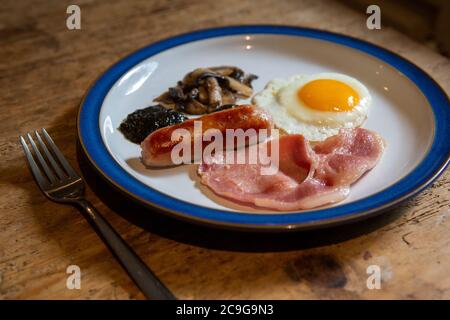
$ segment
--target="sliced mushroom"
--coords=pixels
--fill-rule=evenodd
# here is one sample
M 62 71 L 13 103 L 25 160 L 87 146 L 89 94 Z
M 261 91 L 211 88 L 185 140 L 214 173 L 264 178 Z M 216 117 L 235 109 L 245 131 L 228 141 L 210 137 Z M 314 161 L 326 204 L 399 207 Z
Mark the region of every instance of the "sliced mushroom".
M 209 71 L 205 71 L 204 73 L 199 74 L 196 80 L 196 85 L 201 85 L 209 78 L 214 78 L 221 82 L 226 81 L 225 77 L 218 74 L 214 72 Z
M 231 77 L 225 77 L 226 81 L 227 79 L 227 84 L 230 90 L 231 90 L 238 95 L 243 97 L 245 98 L 249 98 L 253 93 L 253 89 L 248 86 Z
M 249 74 L 243 79 L 243 83 L 248 86 L 248 87 L 253 88 L 252 85 L 252 81 L 256 80 L 257 78 L 258 80 L 258 76 L 253 74 Z
M 235 68 L 234 72 L 231 74 L 229 76 L 241 82 L 245 81 L 244 80 L 245 74 L 243 70 L 238 68 Z
M 193 87 L 197 85 L 197 80 L 199 76 L 207 72 L 210 72 L 209 69 L 203 68 L 198 68 L 194 70 L 186 75 L 183 79 L 184 86 L 185 85 Z
M 231 105 L 235 104 L 236 100 L 236 98 L 234 94 L 229 90 L 225 88 L 223 89 L 222 90 L 222 103 L 225 105 Z
M 188 101 L 186 105 L 184 106 L 183 111 L 185 111 L 190 114 L 197 115 L 203 114 L 208 112 L 208 110 L 207 106 L 194 99 L 189 101 Z
M 243 70 L 242 70 L 239 68 L 232 66 L 220 66 L 218 67 L 214 67 L 208 68 L 212 71 L 222 76 L 230 76 L 237 79 L 234 75 L 244 74 Z
M 171 109 L 175 109 L 176 105 L 175 103 L 170 96 L 170 95 L 168 91 L 165 92 L 153 100 L 156 102 L 158 102 L 166 108 Z
M 208 77 L 207 79 L 206 77 L 206 84 L 208 92 L 209 100 L 209 105 L 213 107 L 216 107 L 222 104 L 222 90 L 216 78 L 212 77 Z
M 203 86 L 201 86 L 197 89 L 199 89 L 199 93 L 198 98 L 200 102 L 205 104 L 208 103 L 209 99 L 207 89 Z
M 190 90 L 188 94 L 188 98 L 191 99 L 196 99 L 199 95 L 199 88 L 194 88 Z
M 169 108 L 174 108 L 192 114 L 200 114 L 212 112 L 233 106 L 239 98 L 249 98 L 253 93 L 251 82 L 257 77 L 250 74 L 247 75 L 243 70 L 234 66 L 225 65 L 216 67 L 202 68 L 198 68 L 186 74 L 182 81 L 178 81 L 177 86 L 171 88 L 164 94 L 154 100 Z
M 169 96 L 171 97 L 173 101 L 178 102 L 186 100 L 186 97 L 181 86 L 175 86 L 177 87 L 173 87 L 169 88 Z

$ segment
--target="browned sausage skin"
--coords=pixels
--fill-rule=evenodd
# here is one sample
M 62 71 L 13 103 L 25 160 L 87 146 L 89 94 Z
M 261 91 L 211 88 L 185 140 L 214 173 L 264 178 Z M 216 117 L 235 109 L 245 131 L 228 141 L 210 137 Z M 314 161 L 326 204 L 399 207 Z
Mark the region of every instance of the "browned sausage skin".
M 172 140 L 172 134 L 178 129 L 184 129 L 190 133 L 192 147 L 196 143 L 195 139 L 202 139 L 203 134 L 210 129 L 215 129 L 220 131 L 225 138 L 226 129 L 238 130 L 236 129 L 248 130 L 253 128 L 257 132 L 261 129 L 267 129 L 269 134 L 273 125 L 270 116 L 263 111 L 250 105 L 242 105 L 234 108 L 206 115 L 202 117 L 188 120 L 182 123 L 159 129 L 150 134 L 141 144 L 142 152 L 142 158 L 145 165 L 150 166 L 169 166 L 174 164 L 171 158 L 171 153 L 174 147 L 180 143 L 183 138 Z M 194 135 L 194 121 L 201 121 L 201 129 L 202 135 Z M 203 149 L 209 142 L 202 141 L 201 145 Z M 191 161 L 196 160 L 192 153 Z

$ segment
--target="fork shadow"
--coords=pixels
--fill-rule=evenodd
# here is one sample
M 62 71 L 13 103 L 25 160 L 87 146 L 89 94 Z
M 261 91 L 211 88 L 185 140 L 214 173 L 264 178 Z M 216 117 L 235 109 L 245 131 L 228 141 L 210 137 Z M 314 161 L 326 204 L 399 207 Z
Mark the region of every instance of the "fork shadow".
M 107 182 L 94 168 L 84 154 L 78 142 L 77 149 L 77 157 L 81 171 L 88 185 L 107 207 L 125 219 L 148 232 L 179 242 L 206 248 L 218 250 L 249 252 L 277 252 L 311 248 L 323 246 L 345 241 L 374 231 L 398 219 L 402 215 L 403 209 L 395 209 L 365 220 L 340 226 L 336 226 L 324 229 L 283 232 L 268 232 L 233 230 L 211 227 L 177 219 L 167 215 L 156 209 L 149 208 L 139 204 Z

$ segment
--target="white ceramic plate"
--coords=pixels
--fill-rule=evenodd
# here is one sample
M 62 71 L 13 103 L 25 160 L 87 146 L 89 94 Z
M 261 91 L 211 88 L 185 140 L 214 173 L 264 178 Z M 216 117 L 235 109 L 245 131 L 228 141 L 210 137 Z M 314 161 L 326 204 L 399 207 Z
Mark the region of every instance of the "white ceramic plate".
M 108 180 L 143 203 L 153 205 L 181 217 L 219 225 L 255 228 L 296 228 L 329 225 L 337 222 L 348 221 L 375 213 L 404 199 L 421 189 L 440 173 L 448 161 L 448 131 L 449 107 L 448 98 L 435 82 L 415 66 L 386 50 L 352 38 L 316 30 L 275 26 L 247 26 L 205 30 L 169 39 L 149 46 L 124 59 L 105 73 L 91 89 L 80 109 L 79 122 L 79 133 L 82 144 L 91 161 Z M 174 168 L 153 170 L 145 168 L 140 160 L 140 147 L 128 141 L 117 128 L 129 113 L 153 104 L 152 100 L 195 68 L 215 65 L 235 65 L 260 77 L 253 83 L 255 92 L 259 91 L 273 78 L 286 78 L 296 74 L 311 74 L 323 72 L 338 72 L 356 78 L 368 88 L 373 99 L 368 119 L 364 127 L 379 133 L 387 142 L 385 153 L 377 166 L 351 187 L 351 195 L 344 201 L 327 208 L 320 208 L 306 212 L 275 212 L 237 204 L 214 195 L 207 187 L 200 185 L 194 164 Z

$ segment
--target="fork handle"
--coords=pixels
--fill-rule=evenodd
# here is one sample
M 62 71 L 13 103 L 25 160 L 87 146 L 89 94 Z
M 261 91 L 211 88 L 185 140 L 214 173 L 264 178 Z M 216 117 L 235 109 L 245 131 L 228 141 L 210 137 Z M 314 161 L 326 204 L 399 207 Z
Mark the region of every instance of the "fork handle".
M 84 199 L 82 199 L 76 202 L 87 214 L 86 217 L 91 224 L 130 276 L 148 299 L 165 300 L 176 300 L 176 298 L 169 290 L 156 276 L 151 270 L 139 257 L 134 251 L 120 236 L 114 229 L 93 206 L 90 202 Z

